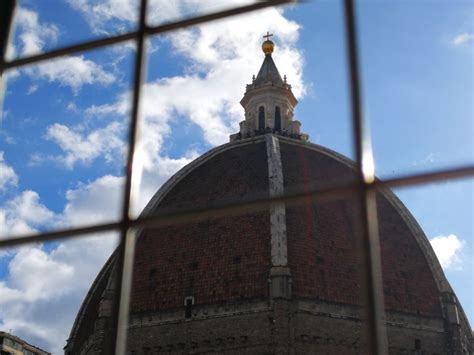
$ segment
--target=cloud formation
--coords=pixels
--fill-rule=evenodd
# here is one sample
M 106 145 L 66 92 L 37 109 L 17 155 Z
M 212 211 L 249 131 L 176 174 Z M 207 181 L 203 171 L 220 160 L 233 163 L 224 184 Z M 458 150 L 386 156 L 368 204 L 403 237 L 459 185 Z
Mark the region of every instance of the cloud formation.
M 6 278 L 0 280 L 0 328 L 13 330 L 35 344 L 51 351 L 55 354 L 61 353 L 77 312 L 85 294 L 102 266 L 115 248 L 117 240 L 115 233 L 105 233 L 98 235 L 92 235 L 58 243 L 32 245 L 0 254 L 0 265 L 7 268 L 8 273 Z M 37 193 L 32 191 L 25 191 L 0 208 L 0 232 L 11 235 L 36 232 L 36 227 L 49 228 L 59 227 L 63 228 L 116 220 L 121 212 L 122 186 L 123 178 L 107 175 L 86 184 L 79 184 L 76 188 L 66 191 L 66 203 L 62 213 L 55 214 L 42 204 Z
M 121 32 L 132 26 L 130 25 L 137 23 L 138 15 L 138 7 L 139 1 L 135 0 L 106 0 L 99 2 L 92 0 L 67 0 L 68 4 L 82 15 L 87 22 L 94 33 L 107 34 Z
M 46 139 L 53 141 L 61 148 L 64 153 L 52 158 L 64 164 L 68 169 L 72 169 L 77 162 L 87 164 L 98 157 L 103 157 L 106 161 L 119 160 L 123 155 L 123 151 L 124 143 L 122 138 L 123 134 L 123 125 L 119 122 L 113 122 L 105 127 L 94 130 L 89 133 L 83 133 L 80 129 L 76 129 L 57 123 L 52 125 L 47 128 Z
M 144 203 L 171 172 L 192 160 L 199 154 L 190 147 L 182 157 L 173 159 L 165 154 L 166 139 L 182 132 L 172 132 L 172 125 L 179 120 L 187 121 L 201 130 L 204 140 L 208 145 L 213 146 L 227 142 L 229 135 L 238 130 L 238 122 L 243 119 L 243 109 L 239 103 L 246 85 L 251 82 L 251 76 L 257 72 L 263 60 L 260 48 L 263 33 L 269 29 L 278 31 L 277 47 L 274 56 L 281 73 L 286 74 L 296 96 L 301 97 L 305 92 L 305 85 L 302 78 L 303 59 L 297 45 L 299 28 L 298 24 L 285 18 L 281 10 L 267 9 L 221 22 L 211 23 L 168 36 L 164 41 L 172 46 L 174 54 L 187 60 L 183 74 L 153 79 L 145 85 L 142 92 L 140 137 L 137 148 L 137 170 L 141 170 L 138 175 L 142 177 L 140 198 L 137 206 L 143 207 Z M 58 123 L 48 127 L 47 138 L 58 144 L 65 154 L 57 157 L 69 168 L 73 168 L 77 162 L 88 163 L 99 157 L 109 158 L 125 144 L 120 141 L 120 133 L 113 124 L 87 131 L 74 129 Z M 91 119 L 105 117 L 113 121 L 127 119 L 129 112 L 130 92 L 123 92 L 115 101 L 102 105 L 92 105 L 83 112 Z M 106 19 L 122 18 L 121 9 L 108 7 Z M 82 1 L 74 4 L 88 10 L 93 4 L 88 1 Z
M 68 4 L 82 15 L 93 32 L 107 35 L 132 29 L 138 23 L 138 12 L 140 0 L 104 0 L 100 2 L 93 0 L 67 0 Z M 234 0 L 230 2 L 226 0 L 200 1 L 180 0 L 169 1 L 154 0 L 148 1 L 148 8 L 147 19 L 149 24 L 156 25 L 179 20 L 191 15 L 196 16 L 200 14 L 205 14 L 256 2 L 256 0 Z
M 0 150 L 0 191 L 5 190 L 7 187 L 16 186 L 18 182 L 18 177 L 15 172 L 13 168 L 5 163 L 4 158 L 4 152 Z
M 23 247 L 15 252 L 8 264 L 8 277 L 0 281 L 0 308 L 2 312 L 0 319 L 0 329 L 12 329 L 16 334 L 20 334 L 36 345 L 48 350 L 55 354 L 61 354 L 75 316 L 86 292 L 115 245 L 117 239 L 113 234 L 84 237 L 69 241 L 64 241 L 54 248 L 39 245 Z
M 108 72 L 101 66 L 92 61 L 87 59 L 82 55 L 76 56 L 67 56 L 56 59 L 25 68 L 20 71 L 25 73 L 33 80 L 42 79 L 62 85 L 71 87 L 74 93 L 77 93 L 83 85 L 89 85 L 93 84 L 108 85 L 115 81 L 115 77 L 112 73 Z M 38 14 L 34 11 L 20 6 L 17 12 L 16 19 L 18 38 L 17 48 L 14 46 L 10 46 L 9 55 L 11 57 L 18 53 L 22 56 L 27 56 L 41 53 L 47 48 L 56 43 L 60 33 L 56 25 L 40 22 Z M 18 77 L 18 71 L 10 73 L 10 78 Z
M 455 46 L 460 46 L 468 43 L 472 41 L 474 41 L 474 33 L 471 33 L 465 32 L 463 33 L 462 33 L 453 38 L 452 43 Z
M 17 29 L 19 32 L 19 39 L 21 44 L 20 49 L 21 56 L 38 54 L 42 52 L 44 48 L 47 44 L 54 44 L 57 40 L 59 36 L 59 31 L 56 25 L 40 23 L 38 14 L 34 11 L 27 9 L 23 7 L 19 7 L 16 13 L 16 21 Z
M 41 203 L 39 195 L 35 191 L 27 190 L 22 192 L 17 196 L 0 206 L 0 238 L 7 236 L 28 234 L 36 232 L 38 227 L 43 227 L 53 222 L 54 213 Z
M 60 216 L 61 224 L 68 227 L 73 226 L 75 227 L 97 223 L 115 221 L 119 219 L 122 210 L 123 188 L 124 178 L 111 175 L 105 175 L 87 184 L 81 183 L 74 189 L 67 190 L 66 195 L 67 202 L 64 208 L 62 215 Z
M 44 63 L 41 63 L 32 68 L 26 69 L 26 72 L 32 77 L 44 79 L 50 82 L 55 82 L 63 86 L 68 86 L 77 94 L 80 88 L 84 85 L 98 84 L 103 85 L 108 85 L 114 82 L 115 78 L 113 74 L 104 70 L 103 67 L 90 60 L 86 59 L 83 55 L 78 56 L 72 56 L 55 59 Z
M 460 254 L 465 244 L 465 242 L 453 234 L 451 234 L 446 236 L 440 235 L 429 240 L 434 250 L 443 269 L 448 270 L 452 269 L 461 268 L 460 264 L 461 262 Z

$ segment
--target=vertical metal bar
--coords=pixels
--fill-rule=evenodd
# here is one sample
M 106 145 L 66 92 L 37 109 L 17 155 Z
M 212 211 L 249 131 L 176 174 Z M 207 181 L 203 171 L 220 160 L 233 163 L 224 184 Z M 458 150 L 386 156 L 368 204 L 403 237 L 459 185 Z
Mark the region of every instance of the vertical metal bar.
M 14 15 L 14 11 L 16 7 L 16 0 L 4 0 L 0 2 L 0 123 L 3 116 L 3 103 L 5 92 L 6 83 L 3 74 L 4 70 L 5 56 L 7 51 L 12 25 Z
M 14 11 L 16 4 L 16 0 L 4 0 L 0 2 L 0 53 L 1 57 L 0 59 L 3 64 L 5 57 L 9 40 L 9 36 L 13 19 Z M 2 66 L 0 70 L 3 71 L 3 66 Z
M 387 353 L 386 333 L 383 324 L 383 302 L 381 270 L 375 190 L 371 186 L 375 180 L 373 159 L 370 136 L 367 123 L 364 119 L 362 111 L 357 46 L 356 20 L 353 0 L 344 0 L 346 35 L 347 55 L 350 80 L 351 101 L 354 142 L 356 153 L 357 170 L 360 187 L 357 194 L 359 213 L 361 220 L 361 232 L 359 238 L 361 289 L 361 295 L 364 306 L 368 346 L 366 350 L 369 354 L 383 354 Z
M 144 75 L 145 59 L 145 40 L 146 20 L 147 0 L 141 0 L 140 7 L 139 23 L 135 61 L 133 93 L 129 130 L 127 166 L 123 201 L 122 220 L 124 223 L 121 232 L 121 238 L 118 250 L 118 262 L 117 289 L 114 305 L 115 307 L 113 320 L 114 324 L 113 330 L 115 334 L 115 340 L 111 344 L 111 354 L 117 354 L 124 355 L 126 351 L 126 343 L 129 307 L 132 277 L 135 240 L 135 232 L 129 230 L 131 197 L 131 192 L 133 169 L 133 165 L 138 129 L 138 124 L 140 104 L 140 94 Z

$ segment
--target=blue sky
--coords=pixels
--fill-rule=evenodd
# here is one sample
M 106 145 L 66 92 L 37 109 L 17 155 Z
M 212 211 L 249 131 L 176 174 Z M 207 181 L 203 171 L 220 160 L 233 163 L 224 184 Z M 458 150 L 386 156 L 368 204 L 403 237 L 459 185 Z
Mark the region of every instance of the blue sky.
M 299 102 L 295 115 L 313 141 L 353 158 L 342 11 L 338 1 L 318 1 L 280 10 L 268 10 L 151 39 L 148 44 L 147 84 L 144 89 L 142 132 L 139 144 L 141 180 L 136 183 L 138 193 L 134 205 L 134 213 L 138 212 L 162 183 L 175 171 L 210 148 L 228 141 L 228 135 L 235 132 L 244 114 L 239 102 L 252 75 L 257 73 L 263 57 L 259 45 L 266 30 L 275 33 L 276 50 L 273 57 L 282 75 L 286 74 Z M 131 43 L 81 54 L 9 73 L 0 131 L 0 232 L 3 237 L 117 219 L 119 214 L 129 106 L 134 47 Z M 361 1 L 358 9 L 364 108 L 370 120 L 377 176 L 383 178 L 474 163 L 473 121 L 474 73 L 474 10 L 471 1 L 380 1 Z M 80 240 L 33 246 L 0 252 L 0 329 L 9 330 L 57 353 L 63 346 L 75 314 L 90 284 L 116 243 L 113 235 L 94 235 Z M 430 240 L 470 320 L 474 322 L 473 228 L 474 178 L 395 190 L 397 194 L 412 212 Z M 23 0 L 17 13 L 17 28 L 9 54 L 20 56 L 133 29 L 136 24 L 136 9 L 132 0 L 111 1 Z M 166 2 L 152 2 L 151 23 L 157 23 L 226 6 L 226 2 L 217 3 L 176 1 L 172 6 L 165 6 Z

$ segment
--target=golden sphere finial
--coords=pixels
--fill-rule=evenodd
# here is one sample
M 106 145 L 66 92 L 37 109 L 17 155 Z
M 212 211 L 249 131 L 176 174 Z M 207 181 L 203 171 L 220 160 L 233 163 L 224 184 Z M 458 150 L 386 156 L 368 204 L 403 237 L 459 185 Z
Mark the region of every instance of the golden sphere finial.
M 270 40 L 268 39 L 274 34 L 270 34 L 267 30 L 267 34 L 262 38 L 266 38 L 262 45 L 262 50 L 265 54 L 266 55 L 270 55 L 273 53 L 274 47 L 274 43 Z

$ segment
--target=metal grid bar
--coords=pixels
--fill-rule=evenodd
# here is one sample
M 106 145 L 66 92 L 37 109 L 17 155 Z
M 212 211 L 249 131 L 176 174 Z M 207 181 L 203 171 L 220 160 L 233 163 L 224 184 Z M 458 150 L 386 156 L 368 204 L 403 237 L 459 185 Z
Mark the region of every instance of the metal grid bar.
M 367 327 L 369 338 L 369 352 L 373 354 L 385 353 L 383 329 L 380 320 L 380 292 L 376 292 L 380 285 L 380 267 L 378 249 L 373 247 L 378 243 L 376 223 L 374 225 L 374 194 L 376 190 L 395 187 L 410 186 L 449 179 L 453 179 L 474 176 L 474 166 L 468 166 L 394 178 L 383 181 L 375 180 L 373 174 L 363 170 L 368 158 L 371 159 L 370 141 L 370 137 L 364 127 L 366 123 L 361 113 L 359 73 L 357 59 L 356 26 L 353 0 L 344 0 L 347 47 L 347 55 L 350 80 L 354 144 L 356 149 L 358 179 L 356 183 L 321 189 L 314 189 L 310 192 L 289 194 L 276 198 L 269 198 L 219 206 L 208 209 L 185 211 L 171 215 L 130 219 L 129 214 L 133 159 L 135 147 L 141 86 L 143 75 L 144 39 L 149 35 L 163 33 L 272 6 L 293 2 L 292 0 L 269 0 L 250 5 L 152 27 L 147 26 L 145 20 L 147 0 L 141 0 L 139 27 L 137 31 L 87 42 L 50 51 L 46 53 L 4 62 L 4 55 L 10 26 L 8 21 L 9 5 L 12 10 L 16 4 L 15 0 L 2 1 L 2 26 L 0 34 L 2 46 L 2 56 L 0 60 L 0 75 L 6 70 L 40 62 L 46 60 L 133 40 L 138 44 L 135 66 L 135 77 L 130 129 L 126 185 L 124 189 L 124 202 L 121 221 L 65 230 L 0 240 L 0 249 L 31 243 L 43 242 L 61 239 L 78 238 L 92 233 L 121 230 L 120 253 L 121 257 L 119 277 L 123 280 L 119 297 L 121 314 L 116 301 L 116 342 L 111 345 L 112 352 L 124 354 L 126 342 L 127 309 L 130 293 L 130 283 L 125 280 L 125 276 L 130 277 L 133 260 L 133 235 L 128 233 L 131 227 L 157 227 L 177 223 L 187 223 L 204 219 L 267 209 L 271 203 L 279 201 L 289 204 L 296 204 L 306 201 L 310 197 L 318 201 L 343 197 L 357 194 L 362 211 L 362 256 L 367 305 Z
M 272 203 L 281 202 L 291 205 L 295 205 L 305 202 L 309 198 L 318 201 L 325 201 L 338 198 L 346 198 L 355 194 L 360 185 L 354 183 L 352 184 L 337 185 L 320 189 L 311 189 L 302 193 L 286 193 L 282 196 L 255 200 L 242 201 L 238 203 L 224 204 L 203 210 L 184 210 L 174 214 L 160 216 L 140 217 L 136 219 L 131 219 L 125 224 L 132 228 L 159 227 L 187 222 L 194 222 L 209 218 L 213 216 L 225 217 L 253 211 L 260 211 L 265 209 Z M 0 248 L 9 248 L 27 244 L 52 241 L 62 239 L 80 238 L 89 234 L 108 231 L 119 231 L 125 223 L 118 221 L 114 222 L 82 227 L 77 227 L 73 229 L 59 230 L 21 236 L 0 240 Z M 384 180 L 376 180 L 370 187 L 375 190 L 380 190 L 400 187 L 415 186 L 430 183 L 466 178 L 474 175 L 474 165 L 427 173 L 416 174 Z
M 353 0 L 344 0 L 344 9 L 346 33 L 347 57 L 349 75 L 353 133 L 353 141 L 356 154 L 356 171 L 360 186 L 357 192 L 361 232 L 355 234 L 358 241 L 359 262 L 360 266 L 359 273 L 361 281 L 361 299 L 363 303 L 363 309 L 368 348 L 366 350 L 368 354 L 387 354 L 385 329 L 382 322 L 383 308 L 383 301 L 380 254 L 378 230 L 378 224 L 375 192 L 371 190 L 371 185 L 375 180 L 373 158 L 368 123 L 362 112 L 361 87 L 359 75 L 356 17 Z
M 154 35 L 168 32 L 204 23 L 261 9 L 268 7 L 286 4 L 295 2 L 295 0 L 265 0 L 254 4 L 217 12 L 182 20 L 176 22 L 151 27 L 146 25 L 140 30 L 118 35 L 111 37 L 88 41 L 86 42 L 53 50 L 40 54 L 16 59 L 11 61 L 5 61 L 0 64 L 0 71 L 37 63 L 45 60 L 52 59 L 62 56 L 95 49 L 132 40 L 136 41 L 142 36 Z M 13 0 L 4 0 L 6 4 Z
M 145 34 L 146 22 L 147 0 L 141 0 L 140 5 L 139 25 L 134 70 L 134 82 L 130 124 L 129 127 L 128 151 L 126 175 L 126 179 L 124 189 L 122 219 L 125 223 L 122 225 L 120 242 L 117 250 L 118 260 L 118 269 L 113 316 L 113 326 L 112 331 L 116 335 L 115 342 L 110 343 L 110 354 L 126 354 L 126 342 L 129 304 L 131 291 L 131 285 L 135 239 L 129 228 L 132 180 L 133 176 L 133 166 L 138 130 L 138 125 L 140 102 L 140 98 L 144 74 L 145 56 Z

